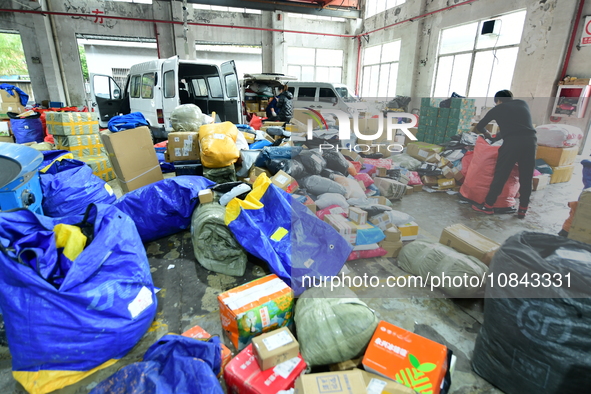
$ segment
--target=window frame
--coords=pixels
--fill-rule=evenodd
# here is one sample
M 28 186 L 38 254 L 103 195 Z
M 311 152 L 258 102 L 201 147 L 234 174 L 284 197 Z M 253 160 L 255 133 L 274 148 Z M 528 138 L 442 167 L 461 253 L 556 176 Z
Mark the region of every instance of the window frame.
M 154 93 L 156 82 L 156 73 L 154 72 L 151 72 L 147 73 L 141 74 L 141 82 L 140 97 L 143 99 L 153 99 L 154 97 Z M 150 86 L 151 89 L 149 97 L 144 96 L 144 86 L 148 86 L 148 85 L 144 83 L 144 78 L 149 75 L 152 79 L 152 83 Z
M 361 76 L 360 80 L 361 82 L 360 97 L 375 97 L 376 98 L 381 97 L 379 93 L 380 92 L 379 85 L 375 95 L 375 96 L 369 92 L 372 88 L 372 78 L 375 74 L 371 72 L 372 68 L 377 67 L 378 71 L 378 80 L 382 80 L 382 68 L 387 65 L 388 67 L 388 74 L 386 91 L 386 98 L 390 97 L 395 98 L 397 89 L 396 85 L 393 88 L 393 93 L 390 94 L 391 90 L 390 86 L 391 78 L 391 71 L 394 64 L 396 64 L 396 78 L 395 85 L 398 83 L 398 79 L 400 60 L 400 54 L 402 50 L 402 39 L 396 39 L 394 40 L 375 45 L 370 46 L 363 48 L 363 59 L 361 67 Z M 399 50 L 397 60 L 388 61 L 382 62 L 384 46 L 396 42 L 400 42 Z M 376 63 L 365 63 L 365 51 L 370 48 L 374 48 L 376 47 L 380 47 L 380 60 Z M 366 91 L 365 82 L 369 84 Z M 368 96 L 362 93 L 368 91 Z
M 299 64 L 291 63 L 287 62 L 287 69 L 296 67 L 300 70 L 296 76 L 300 81 L 313 82 L 343 83 L 343 79 L 344 63 L 345 55 L 344 50 L 331 48 L 305 48 L 314 50 L 314 59 L 313 64 Z M 318 55 L 318 50 L 333 50 L 340 51 L 342 55 L 343 63 L 341 66 L 330 66 L 322 65 L 317 63 Z M 340 74 L 340 78 L 338 81 L 322 80 L 317 80 L 318 70 L 320 68 L 327 68 L 329 71 L 329 75 L 332 74 L 333 70 L 339 70 Z M 305 80 L 302 77 L 302 67 L 309 67 L 313 68 L 313 77 L 311 81 Z M 288 47 L 288 52 L 290 48 L 304 48 L 300 47 L 292 46 L 294 47 Z M 288 71 L 288 75 L 294 75 L 295 73 Z

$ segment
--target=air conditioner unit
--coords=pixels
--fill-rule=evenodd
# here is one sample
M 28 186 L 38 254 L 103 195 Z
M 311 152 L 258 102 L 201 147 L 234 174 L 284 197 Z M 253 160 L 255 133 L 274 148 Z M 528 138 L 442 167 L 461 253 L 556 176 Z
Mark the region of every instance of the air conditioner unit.
M 492 20 L 484 21 L 482 24 L 481 35 L 499 35 L 501 26 L 501 21 L 498 19 L 494 19 Z

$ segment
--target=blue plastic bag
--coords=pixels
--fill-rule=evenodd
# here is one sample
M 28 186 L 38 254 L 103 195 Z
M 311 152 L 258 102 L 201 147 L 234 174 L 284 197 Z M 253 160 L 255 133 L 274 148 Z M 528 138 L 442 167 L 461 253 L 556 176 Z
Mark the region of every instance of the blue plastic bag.
M 27 105 L 29 99 L 29 95 L 21 89 L 18 87 L 14 85 L 3 83 L 1 84 L 0 85 L 0 89 L 5 90 L 10 96 L 14 96 L 14 94 L 13 90 L 17 92 L 19 95 L 20 104 L 23 106 Z
M 96 203 L 113 204 L 117 199 L 112 189 L 105 181 L 93 174 L 93 169 L 81 161 L 73 159 L 64 159 L 54 162 L 45 172 L 40 174 L 40 180 L 43 196 L 42 205 L 45 215 L 52 217 L 60 217 L 84 214 L 89 204 Z
M 581 163 L 583 166 L 583 178 L 584 188 L 591 188 L 591 161 L 589 160 L 582 160 Z
M 156 151 L 156 155 L 160 165 L 162 173 L 166 173 L 175 172 L 175 167 L 173 163 L 166 162 L 165 155 L 166 154 Z
M 249 149 L 252 150 L 256 150 L 264 148 L 264 147 L 272 145 L 272 144 L 270 141 L 266 140 L 259 140 L 249 145 Z
M 266 167 L 266 163 L 270 160 L 277 159 L 292 159 L 298 156 L 302 152 L 302 147 L 292 147 L 286 146 L 284 147 L 264 147 L 262 151 L 255 161 L 255 166 L 260 167 Z
M 21 144 L 31 142 L 37 142 L 39 143 L 44 141 L 44 132 L 42 123 L 41 119 L 37 117 L 37 118 L 10 119 L 10 126 L 13 134 L 17 143 Z
M 197 176 L 179 176 L 154 183 L 128 193 L 122 197 L 114 205 L 128 215 L 135 221 L 137 228 L 143 242 L 147 242 L 170 235 L 189 228 L 193 211 L 198 203 L 198 192 L 216 184 L 205 177 Z
M 0 300 L 12 362 L 13 376 L 30 393 L 48 393 L 79 381 L 94 371 L 108 367 L 129 352 L 142 337 L 152 323 L 158 306 L 146 252 L 132 220 L 112 205 L 91 205 L 85 220 L 80 216 L 56 219 L 36 214 L 26 209 L 0 213 Z M 85 248 L 72 260 L 71 266 L 61 265 L 60 257 L 67 252 L 58 248 L 52 234 L 57 224 L 77 224 L 87 238 Z M 51 283 L 42 276 L 38 267 L 42 267 L 45 274 L 59 268 L 63 275 L 61 284 Z
M 239 243 L 250 253 L 266 261 L 272 271 L 291 287 L 296 295 L 301 294 L 309 282 L 304 276 L 313 277 L 337 275 L 342 268 L 353 247 L 335 230 L 328 224 L 319 219 L 306 207 L 290 195 L 273 184 L 265 174 L 261 174 L 256 180 L 252 190 L 244 200 L 235 198 L 227 204 L 225 221 Z
M 129 114 L 123 115 L 115 116 L 110 119 L 108 123 L 108 129 L 112 132 L 116 132 L 129 129 L 133 129 L 142 126 L 149 126 L 149 124 L 141 112 L 134 112 Z
M 89 394 L 108 394 L 115 393 L 138 394 L 223 394 L 223 390 L 216 376 L 219 372 L 221 367 L 221 345 L 218 337 L 213 337 L 205 341 L 174 335 L 166 335 L 148 349 L 144 356 L 143 361 L 134 363 L 123 368 L 102 382 L 92 390 Z

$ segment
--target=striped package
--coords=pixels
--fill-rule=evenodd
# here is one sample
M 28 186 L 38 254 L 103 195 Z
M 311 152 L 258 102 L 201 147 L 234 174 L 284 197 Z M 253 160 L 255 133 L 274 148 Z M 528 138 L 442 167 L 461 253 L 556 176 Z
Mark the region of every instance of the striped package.
M 88 156 L 107 155 L 106 151 L 101 141 L 99 134 L 90 134 L 92 135 L 69 136 L 55 135 L 54 138 L 57 149 L 70 151 L 76 159 Z
M 89 165 L 93 170 L 93 174 L 108 182 L 109 181 L 115 179 L 116 177 L 108 157 L 105 155 L 97 155 L 95 156 L 87 156 L 81 157 L 78 159 Z
M 80 135 L 99 134 L 99 126 L 97 114 L 89 112 L 46 112 L 46 123 L 49 134 L 55 135 L 68 136 Z

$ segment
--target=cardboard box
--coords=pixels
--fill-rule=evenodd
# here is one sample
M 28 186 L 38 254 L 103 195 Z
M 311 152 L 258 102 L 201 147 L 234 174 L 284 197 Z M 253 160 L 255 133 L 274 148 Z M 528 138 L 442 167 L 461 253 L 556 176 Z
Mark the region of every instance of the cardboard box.
M 397 226 L 399 231 L 400 231 L 402 241 L 412 241 L 417 239 L 418 237 L 419 227 L 417 223 L 415 222 L 410 222 L 405 224 Z
M 362 358 L 363 357 L 358 358 L 344 361 L 339 363 L 331 364 L 329 366 L 330 371 L 343 371 L 352 370 L 361 366 Z
M 0 102 L 5 103 L 20 103 L 20 97 L 19 93 L 15 90 L 14 89 L 10 89 L 10 93 L 9 91 L 4 89 L 0 89 Z
M 283 390 L 288 390 L 294 387 L 295 381 L 306 368 L 306 364 L 302 357 L 298 356 L 274 367 L 263 371 L 259 367 L 253 349 L 253 345 L 249 344 L 246 348 L 230 361 L 224 371 L 224 377 L 228 393 L 253 394 L 263 394 L 276 393 Z
M 7 143 L 13 143 L 15 142 L 13 136 L 0 136 L 0 142 Z
M 391 221 L 391 219 L 387 212 L 384 212 L 384 213 L 377 215 L 374 216 L 369 219 L 370 223 L 384 231 L 393 226 L 394 226 Z
M 408 186 L 407 184 L 406 189 L 405 195 L 408 195 L 413 194 L 414 190 L 413 186 Z
M 379 243 L 379 246 L 384 249 L 388 252 L 384 257 L 388 258 L 397 257 L 400 251 L 404 245 L 402 241 L 390 242 L 384 240 Z
M 363 362 L 366 371 L 398 381 L 402 380 L 409 387 L 420 392 L 431 392 L 435 394 L 439 394 L 441 384 L 447 370 L 447 350 L 445 346 L 384 321 L 380 321 L 376 330 L 364 355 Z
M 220 315 L 223 329 L 236 348 L 240 350 L 247 346 L 255 336 L 286 326 L 292 322 L 294 297 L 292 289 L 276 276 L 272 274 L 255 280 L 225 292 L 218 296 L 218 301 L 220 308 Z
M 454 178 L 455 179 L 453 170 L 450 168 L 446 166 L 442 168 L 442 172 L 444 177 L 450 179 Z
M 98 155 L 77 157 L 77 159 L 84 162 L 90 166 L 93 170 L 93 174 L 104 180 L 106 182 L 113 180 L 116 178 L 112 165 L 108 157 L 104 154 Z
M 367 389 L 368 394 L 378 393 L 391 394 L 416 394 L 416 391 L 402 384 L 387 378 L 371 373 L 361 370 Z
M 198 132 L 172 132 L 168 134 L 167 158 L 170 162 L 190 160 L 200 160 L 200 150 L 198 138 Z
M 412 140 L 405 134 L 404 145 L 405 146 L 406 146 L 410 143 L 414 141 Z M 418 128 L 408 128 L 409 131 L 416 137 L 418 132 Z
M 257 101 L 246 101 L 245 104 L 248 111 L 248 112 L 255 113 L 259 111 L 260 105 Z
M 8 112 L 20 114 L 24 112 L 25 112 L 25 108 L 23 107 L 19 104 L 15 102 L 16 103 L 0 103 L 0 119 L 9 119 L 7 114 Z M 1 89 L 0 89 L 1 92 L 3 90 Z
M 350 220 L 357 224 L 362 225 L 366 224 L 367 222 L 367 212 L 359 208 L 355 207 L 349 207 L 348 216 L 349 220 Z
M 332 226 L 346 241 L 352 245 L 356 245 L 357 229 L 354 224 L 342 216 L 338 214 L 329 214 L 324 216 L 324 221 Z
M 253 184 L 255 180 L 256 180 L 258 176 L 264 173 L 270 178 L 272 178 L 272 174 L 266 169 L 265 169 L 258 167 L 254 166 L 250 169 L 248 177 Z
M 550 184 L 569 182 L 571 178 L 574 170 L 574 165 L 567 165 L 569 166 L 552 167 L 553 173 L 550 179 Z
M 379 197 L 369 197 L 368 199 L 370 202 L 370 204 L 388 205 L 388 201 L 389 201 L 386 197 L 382 196 L 377 196 Z
M 99 123 L 97 113 L 89 112 L 46 112 L 46 122 L 48 133 L 54 135 L 61 135 L 63 136 L 74 135 L 99 134 Z
M 11 136 L 10 121 L 0 121 L 0 137 L 6 137 Z M 1 88 L 0 91 L 2 90 Z
M 438 184 L 438 178 L 435 176 L 422 176 L 421 179 L 424 185 L 429 186 L 437 186 Z
M 362 164 L 363 160 L 363 159 L 359 154 L 352 150 L 348 150 L 344 149 L 340 151 L 342 152 L 340 153 L 344 154 L 342 155 L 351 159 L 351 161 L 361 162 Z
M 421 161 L 425 161 L 429 156 L 433 154 L 442 152 L 444 147 L 424 142 L 414 141 L 416 142 L 411 142 L 407 145 L 406 149 L 406 153 L 411 156 Z
M 202 328 L 198 326 L 194 326 L 180 335 L 187 337 L 201 340 L 202 339 L 208 339 L 212 336 Z M 221 346 L 221 350 L 222 364 L 220 373 L 218 377 L 222 375 L 225 367 L 230 361 L 232 358 L 232 353 L 229 348 L 222 343 Z
M 456 186 L 454 177 L 450 179 L 444 178 L 440 179 L 439 178 L 437 182 L 438 184 L 438 189 L 443 190 L 447 189 L 451 189 L 455 187 Z
M 579 198 L 578 204 L 574 215 L 572 224 L 569 233 L 568 238 L 586 243 L 591 244 L 591 187 L 583 191 Z
M 323 394 L 327 393 L 334 394 L 363 394 L 367 393 L 363 376 L 360 370 L 357 369 L 349 371 L 341 371 L 301 375 L 296 381 L 295 386 L 295 392 L 298 394 Z
M 199 203 L 202 204 L 213 202 L 213 191 L 210 189 L 205 189 L 200 191 L 199 191 L 198 195 L 199 199 Z
M 549 174 L 541 174 L 543 175 L 534 176 L 533 179 L 532 190 L 534 191 L 543 190 L 550 182 L 550 178 L 551 178 Z
M 437 153 L 432 153 L 425 159 L 423 160 L 428 163 L 439 164 L 441 160 L 441 156 Z
M 288 328 L 283 327 L 271 332 L 253 338 L 252 343 L 253 349 L 260 369 L 263 371 L 267 370 L 291 359 L 299 356 L 299 345 L 297 341 L 293 336 Z
M 419 192 L 423 190 L 423 185 L 421 184 L 417 185 L 413 185 L 412 188 L 413 186 L 413 191 L 415 192 Z
M 439 243 L 451 247 L 459 252 L 475 257 L 487 265 L 489 264 L 494 254 L 500 246 L 500 244 L 492 240 L 462 224 L 454 224 L 443 229 L 440 238 Z
M 390 242 L 397 242 L 401 240 L 401 233 L 399 229 L 395 226 L 392 226 L 384 231 L 384 235 L 387 237 L 383 240 L 385 241 Z
M 54 137 L 56 148 L 62 150 L 66 150 L 72 153 L 75 159 L 87 156 L 106 155 L 107 153 L 102 142 L 99 134 L 91 134 L 87 135 L 68 136 L 56 135 Z
M 377 167 L 376 170 L 376 176 L 381 177 L 387 177 L 387 173 L 388 169 L 381 167 Z
M 101 133 L 101 138 L 107 152 L 115 173 L 123 191 L 128 192 L 158 181 L 163 180 L 163 177 L 153 144 L 150 129 L 146 126 L 114 133 L 107 131 Z
M 546 163 L 552 167 L 566 166 L 574 163 L 577 155 L 578 155 L 579 147 L 561 148 L 555 148 L 538 145 L 536 153 L 536 159 L 543 159 Z
M 463 182 L 464 178 L 465 178 L 461 171 L 462 170 L 456 169 L 458 168 L 453 168 L 452 171 L 455 179 L 457 183 L 459 183 Z
M 285 172 L 281 170 L 271 177 L 271 182 L 280 188 L 285 191 L 287 191 L 290 186 L 294 181 L 292 177 Z M 296 190 L 293 190 L 289 193 L 291 193 Z

